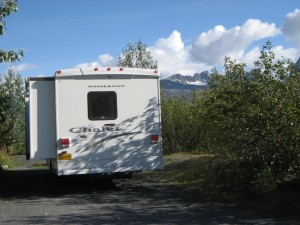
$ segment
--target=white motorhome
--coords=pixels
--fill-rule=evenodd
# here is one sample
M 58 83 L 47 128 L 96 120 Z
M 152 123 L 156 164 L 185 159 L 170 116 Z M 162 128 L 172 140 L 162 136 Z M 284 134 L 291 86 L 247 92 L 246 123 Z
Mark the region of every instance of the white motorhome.
M 95 68 L 83 68 L 69 69 L 56 71 L 54 77 L 31 77 L 26 79 L 27 89 L 26 103 L 27 147 L 27 159 L 50 159 L 51 168 L 58 176 L 84 174 L 105 174 L 118 175 L 131 174 L 137 171 L 163 169 L 160 109 L 160 75 L 157 69 L 120 68 L 115 67 L 107 68 Z

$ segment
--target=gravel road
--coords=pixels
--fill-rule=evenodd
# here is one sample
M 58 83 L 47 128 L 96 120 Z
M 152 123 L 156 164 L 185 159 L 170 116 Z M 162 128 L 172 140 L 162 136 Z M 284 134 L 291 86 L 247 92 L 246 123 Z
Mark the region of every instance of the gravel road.
M 36 170 L 26 168 L 26 170 L 12 170 L 0 171 L 0 225 L 41 224 L 49 224 L 53 225 L 66 224 L 134 224 L 138 225 L 151 224 L 272 224 L 300 224 L 300 222 L 287 218 L 262 218 L 236 208 L 235 207 L 202 199 L 200 195 L 196 195 L 191 191 L 152 182 L 143 176 L 139 176 L 130 180 L 114 180 L 114 182 L 108 180 L 104 181 L 97 180 L 91 181 L 86 177 L 73 177 L 57 182 L 54 176 L 47 170 Z

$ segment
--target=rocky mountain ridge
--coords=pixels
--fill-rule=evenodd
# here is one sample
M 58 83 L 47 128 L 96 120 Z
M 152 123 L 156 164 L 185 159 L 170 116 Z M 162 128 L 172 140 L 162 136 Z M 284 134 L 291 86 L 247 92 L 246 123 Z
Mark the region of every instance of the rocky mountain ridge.
M 186 76 L 179 74 L 175 74 L 165 79 L 162 79 L 161 82 L 163 88 L 166 95 L 169 96 L 180 96 L 189 95 L 195 90 L 202 90 L 206 88 L 209 75 L 208 71 L 205 71 L 200 73 L 196 73 L 192 76 Z
M 180 83 L 182 84 L 193 85 L 197 85 L 206 86 L 207 84 L 208 79 L 209 75 L 208 71 L 203 71 L 205 72 L 197 73 L 196 73 L 192 76 L 186 76 L 179 74 L 175 74 L 165 79 L 167 80 Z

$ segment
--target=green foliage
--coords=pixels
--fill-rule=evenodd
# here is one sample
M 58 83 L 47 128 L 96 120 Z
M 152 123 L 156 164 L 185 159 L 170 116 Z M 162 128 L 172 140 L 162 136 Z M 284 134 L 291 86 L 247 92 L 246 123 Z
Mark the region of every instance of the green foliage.
M 10 15 L 14 12 L 17 12 L 18 8 L 17 7 L 17 1 L 15 0 L 1 0 L 0 3 L 0 35 L 3 35 L 6 29 L 5 17 L 9 16 Z M 11 62 L 20 61 L 23 56 L 23 52 L 24 51 L 20 50 L 17 52 L 10 50 L 12 51 L 8 51 L 0 50 L 0 63 L 7 62 Z
M 206 131 L 204 121 L 199 117 L 202 113 L 203 107 L 199 106 L 203 103 L 203 96 L 204 92 L 200 91 L 195 91 L 193 97 L 193 101 L 190 101 L 189 99 L 177 97 L 172 97 L 168 98 L 162 95 L 162 105 L 161 109 L 162 111 L 163 143 L 163 147 L 166 154 L 182 152 L 212 152 L 206 147 L 208 146 L 206 140 L 208 139 L 203 139 L 204 135 Z
M 11 51 L 5 52 L 7 51 L 0 50 L 0 63 L 8 62 L 12 62 L 19 61 L 22 59 L 23 55 L 23 51 L 21 50 L 17 51 L 19 52 Z
M 24 118 L 24 91 L 23 82 L 20 76 L 16 74 L 12 70 L 8 70 L 8 74 L 4 76 L 4 81 L 0 79 L 0 148 L 10 152 L 11 153 L 15 153 L 24 152 L 24 135 L 25 137 L 24 130 L 25 125 Z M 0 35 L 3 35 L 6 29 L 5 18 L 18 10 L 17 5 L 17 0 L 2 0 L 0 3 Z M 23 51 L 19 50 L 18 52 L 12 51 L 8 51 L 0 50 L 0 63 L 20 61 L 23 56 Z
M 2 0 L 0 3 L 0 35 L 3 35 L 6 29 L 6 24 L 4 20 L 5 17 L 10 15 L 14 12 L 17 12 L 18 8 L 17 7 L 17 2 L 14 0 Z
M 300 174 L 300 73 L 295 68 L 294 64 L 288 60 L 282 59 L 275 62 L 271 44 L 268 41 L 261 51 L 261 55 L 255 63 L 255 68 L 249 72 L 245 71 L 246 65 L 233 61 L 229 58 L 225 57 L 225 75 L 219 74 L 215 68 L 210 77 L 209 89 L 201 92 L 195 92 L 193 102 L 189 103 L 176 99 L 171 98 L 162 102 L 162 116 L 164 139 L 164 149 L 168 152 L 190 149 L 208 149 L 221 158 L 214 165 L 218 180 L 228 189 L 245 194 L 265 193 L 274 189 L 281 183 L 298 179 Z
M 195 131 L 196 127 L 195 127 L 193 114 L 191 110 L 191 104 L 185 100 L 175 97 L 168 99 L 163 98 L 162 103 L 162 115 L 163 137 L 163 141 L 164 151 L 167 153 L 171 153 L 178 152 L 182 151 L 186 149 L 193 149 L 196 144 L 194 141 Z
M 25 117 L 24 94 L 24 85 L 23 80 L 20 76 L 10 69 L 4 77 L 4 81 L 0 82 L 0 98 L 1 102 L 0 107 L 0 145 L 3 149 L 7 149 L 10 153 L 15 154 L 20 153 L 24 153 L 25 135 L 25 123 L 24 119 Z
M 15 164 L 11 159 L 7 153 L 0 151 L 0 169 L 1 171 L 1 167 L 5 169 L 5 165 L 6 166 L 9 168 L 15 166 Z
M 261 193 L 265 193 L 271 191 L 276 188 L 276 182 L 270 168 L 263 168 L 264 163 L 262 158 L 259 162 L 259 160 L 252 161 L 247 158 L 239 159 L 227 157 L 220 157 L 214 161 L 213 166 L 215 178 L 215 182 L 222 185 L 222 187 L 226 189 L 244 197 L 252 196 L 254 194 Z
M 296 74 L 292 63 L 283 59 L 275 62 L 271 46 L 268 42 L 263 48 L 259 60 L 255 63 L 255 67 L 249 74 L 245 73 L 243 65 L 225 58 L 225 76 L 216 74 L 212 79 L 213 86 L 209 89 L 204 101 L 202 119 L 206 120 L 210 129 L 207 137 L 210 148 L 223 157 L 224 163 L 216 167 L 221 179 L 229 182 L 224 182 L 226 187 L 230 187 L 236 191 L 252 193 L 259 193 L 274 189 L 277 184 L 299 177 L 299 138 L 300 118 L 299 97 L 295 98 L 300 86 L 295 84 L 299 79 L 300 74 Z
M 137 42 L 133 43 L 131 42 L 127 44 L 127 48 L 123 50 L 121 55 L 119 58 L 118 66 L 122 67 L 137 68 L 141 68 L 156 69 L 157 67 L 157 62 L 153 60 L 153 58 L 146 44 L 143 44 L 140 38 Z

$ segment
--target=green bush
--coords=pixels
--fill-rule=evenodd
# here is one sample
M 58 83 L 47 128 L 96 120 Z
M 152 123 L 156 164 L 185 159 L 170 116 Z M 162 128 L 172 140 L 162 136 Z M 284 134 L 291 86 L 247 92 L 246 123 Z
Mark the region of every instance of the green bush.
M 184 150 L 209 150 L 222 159 L 215 165 L 216 179 L 225 187 L 245 195 L 263 193 L 270 191 L 278 187 L 282 183 L 298 179 L 300 174 L 300 72 L 291 61 L 283 59 L 274 62 L 275 57 L 270 41 L 261 49 L 261 55 L 255 63 L 255 68 L 249 72 L 245 71 L 246 65 L 238 63 L 227 57 L 225 59 L 225 74 L 219 74 L 215 68 L 211 73 L 208 90 L 194 93 L 193 101 L 189 102 L 177 98 L 165 99 L 162 103 L 162 117 L 164 148 L 167 153 L 176 152 Z
M 215 182 L 221 184 L 224 189 L 234 192 L 244 197 L 248 197 L 253 195 L 265 193 L 270 191 L 276 188 L 276 182 L 270 168 L 263 168 L 263 162 L 259 161 L 251 161 L 247 159 L 231 159 L 227 157 L 223 159 L 220 158 L 215 160 L 213 169 L 215 173 Z
M 200 114 L 200 121 L 206 121 L 206 139 L 209 147 L 218 155 L 222 156 L 224 163 L 216 167 L 218 178 L 223 181 L 226 187 L 232 186 L 233 190 L 245 193 L 263 193 L 276 188 L 278 184 L 298 178 L 299 173 L 300 113 L 299 91 L 300 86 L 299 79 L 300 74 L 295 69 L 293 63 L 283 60 L 273 62 L 274 56 L 271 45 L 267 43 L 262 50 L 260 58 L 255 64 L 255 68 L 249 73 L 245 73 L 245 65 L 232 61 L 228 58 L 225 59 L 225 75 L 221 75 L 214 71 L 211 80 L 211 84 L 199 106 L 203 108 Z
M 4 165 L 5 166 L 11 167 L 13 166 L 13 162 L 12 161 L 7 154 L 8 153 L 4 153 L 1 149 L 0 152 L 0 171 Z
M 193 104 L 185 99 L 177 97 L 170 97 L 172 98 L 162 100 L 162 116 L 163 138 L 163 144 L 165 153 L 169 154 L 172 153 L 184 151 L 192 151 L 198 148 L 197 132 L 198 130 L 198 125 L 195 120 Z
M 24 85 L 23 80 L 20 75 L 13 70 L 9 69 L 7 74 L 3 76 L 4 80 L 0 80 L 0 98 L 1 102 L 0 107 L 0 148 L 4 149 L 11 154 L 17 154 L 25 152 L 25 120 Z

